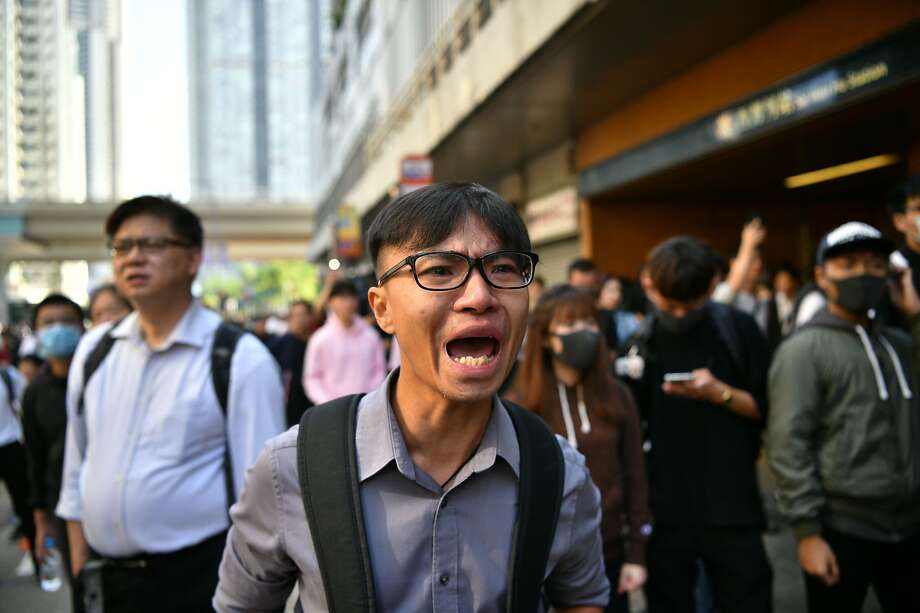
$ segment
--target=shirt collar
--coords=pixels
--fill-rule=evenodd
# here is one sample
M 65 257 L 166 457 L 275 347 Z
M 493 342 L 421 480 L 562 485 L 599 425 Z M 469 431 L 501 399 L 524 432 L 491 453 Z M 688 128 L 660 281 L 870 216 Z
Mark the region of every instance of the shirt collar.
M 390 393 L 398 378 L 399 369 L 395 369 L 378 388 L 367 395 L 361 403 L 356 426 L 356 448 L 359 481 L 363 482 L 376 474 L 393 462 L 404 477 L 413 481 L 417 480 L 416 468 L 411 458 L 390 401 Z M 510 417 L 499 399 L 495 396 L 491 415 L 478 449 L 453 481 L 459 482 L 471 473 L 482 472 L 492 467 L 500 456 L 519 477 L 520 455 L 516 433 Z
M 189 345 L 199 348 L 205 345 L 208 336 L 213 330 L 213 325 L 208 325 L 207 310 L 197 300 L 193 300 L 164 344 L 157 351 L 165 350 L 175 344 Z M 112 331 L 112 337 L 119 339 L 128 339 L 137 344 L 143 343 L 144 339 L 138 318 L 138 313 L 134 311 L 123 319 Z

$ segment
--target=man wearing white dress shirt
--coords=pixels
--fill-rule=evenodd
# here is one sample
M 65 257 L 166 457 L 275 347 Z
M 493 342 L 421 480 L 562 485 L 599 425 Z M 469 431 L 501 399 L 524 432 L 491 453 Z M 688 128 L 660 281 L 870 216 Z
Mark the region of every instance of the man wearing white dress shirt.
M 105 611 L 208 611 L 228 525 L 228 507 L 242 488 L 245 471 L 255 460 L 265 441 L 283 431 L 283 391 L 276 363 L 262 343 L 249 333 L 240 337 L 230 360 L 226 416 L 218 400 L 211 364 L 212 346 L 222 317 L 197 303 L 190 290 L 202 260 L 203 230 L 195 213 L 167 198 L 145 196 L 124 202 L 110 216 L 106 223 L 117 288 L 137 309 L 118 323 L 100 325 L 85 336 L 76 350 L 68 382 L 67 403 L 69 420 L 62 491 L 57 513 L 68 521 L 74 573 L 79 574 L 89 558 L 95 559 L 85 570 L 89 597 L 101 591 Z M 84 367 L 98 345 L 108 339 L 112 348 L 87 379 Z M 233 467 L 229 484 L 225 479 L 227 466 Z

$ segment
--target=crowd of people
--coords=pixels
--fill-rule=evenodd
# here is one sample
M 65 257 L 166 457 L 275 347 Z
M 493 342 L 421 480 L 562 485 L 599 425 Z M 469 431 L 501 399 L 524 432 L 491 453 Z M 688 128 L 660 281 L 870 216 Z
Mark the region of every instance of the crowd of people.
M 316 302 L 291 301 L 284 335 L 269 333 L 266 316 L 253 317 L 248 332 L 225 322 L 191 295 L 205 243 L 201 222 L 193 212 L 168 198 L 145 196 L 121 203 L 105 222 L 116 282 L 94 290 L 86 310 L 65 296 L 52 293 L 32 309 L 31 336 L 5 355 L 12 364 L 0 370 L 0 468 L 29 551 L 23 564 L 40 569 L 52 544 L 62 551 L 76 611 L 235 611 L 282 610 L 296 584 L 301 610 L 496 610 L 629 611 L 628 593 L 643 588 L 650 612 L 772 612 L 774 573 L 761 536 L 768 525 L 790 527 L 797 540 L 809 612 L 860 611 L 871 585 L 885 613 L 910 610 L 910 582 L 920 571 L 920 177 L 894 190 L 887 206 L 904 243 L 899 249 L 868 223 L 848 222 L 828 232 L 817 246 L 812 283 L 786 262 L 769 275 L 763 252 L 768 226 L 755 214 L 743 227 L 738 249 L 728 260 L 694 237 L 674 236 L 651 250 L 635 282 L 603 274 L 590 259 L 572 261 L 565 284 L 546 286 L 522 220 L 498 195 L 476 184 L 438 184 L 401 196 L 377 214 L 366 236 L 376 276 L 370 288 L 333 273 Z

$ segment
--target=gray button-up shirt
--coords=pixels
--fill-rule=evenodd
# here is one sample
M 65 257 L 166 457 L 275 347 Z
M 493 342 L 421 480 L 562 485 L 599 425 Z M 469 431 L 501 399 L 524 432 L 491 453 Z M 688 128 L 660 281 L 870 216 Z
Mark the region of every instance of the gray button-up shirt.
M 360 490 L 374 578 L 378 611 L 503 612 L 516 511 L 519 462 L 519 446 L 512 421 L 497 397 L 483 438 L 475 454 L 443 488 L 413 463 L 389 401 L 388 388 L 396 379 L 396 373 L 361 401 L 355 430 Z M 296 580 L 299 587 L 301 603 L 306 612 L 328 611 L 328 607 L 297 480 L 296 427 L 271 440 L 249 474 L 240 502 L 232 508 L 233 523 L 220 569 L 220 582 L 213 603 L 218 612 L 282 611 Z M 565 462 L 564 498 L 546 572 L 545 592 L 556 608 L 606 605 L 610 588 L 605 576 L 600 533 L 600 493 L 591 480 L 582 455 L 560 438 Z

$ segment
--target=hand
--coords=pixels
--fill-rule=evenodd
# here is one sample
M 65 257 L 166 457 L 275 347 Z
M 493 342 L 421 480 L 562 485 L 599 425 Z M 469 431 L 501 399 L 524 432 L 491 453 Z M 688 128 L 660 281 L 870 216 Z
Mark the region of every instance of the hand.
M 618 593 L 621 594 L 627 592 L 631 592 L 642 587 L 647 579 L 647 571 L 644 566 L 636 564 L 624 563 L 621 569 L 619 580 Z
M 813 535 L 800 540 L 798 546 L 799 559 L 801 566 L 806 573 L 820 578 L 826 586 L 831 587 L 839 582 L 839 570 L 836 558 L 828 543 L 819 535 Z
M 684 382 L 667 382 L 662 385 L 663 391 L 667 394 L 681 396 L 714 404 L 720 404 L 727 386 L 715 377 L 709 369 L 699 369 L 692 371 L 694 377 L 692 381 Z
M 895 307 L 909 317 L 913 317 L 920 314 L 920 298 L 913 282 L 912 269 L 906 268 L 900 274 L 899 283 L 892 286 L 891 297 L 893 303 Z
M 744 226 L 741 236 L 741 249 L 747 248 L 751 249 L 759 247 L 764 241 L 767 234 L 767 230 L 760 218 L 754 218 Z

